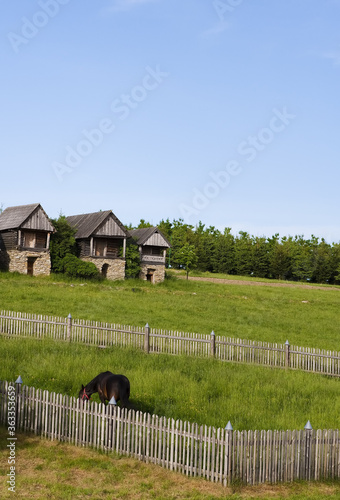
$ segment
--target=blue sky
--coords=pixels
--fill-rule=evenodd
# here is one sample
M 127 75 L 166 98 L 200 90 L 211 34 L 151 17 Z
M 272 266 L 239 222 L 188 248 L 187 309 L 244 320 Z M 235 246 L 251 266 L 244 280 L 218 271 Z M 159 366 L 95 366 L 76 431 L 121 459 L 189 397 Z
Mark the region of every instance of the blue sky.
M 50 217 L 111 209 L 123 223 L 137 224 L 141 217 L 156 225 L 162 218 L 179 219 L 194 225 L 200 221 L 218 228 L 231 227 L 234 234 L 242 230 L 254 235 L 316 235 L 330 242 L 340 242 L 339 201 L 340 32 L 338 27 L 340 0 L 103 0 L 95 2 L 87 0 L 3 1 L 0 24 L 2 71 L 1 84 L 1 162 L 0 203 L 3 207 L 40 202 Z

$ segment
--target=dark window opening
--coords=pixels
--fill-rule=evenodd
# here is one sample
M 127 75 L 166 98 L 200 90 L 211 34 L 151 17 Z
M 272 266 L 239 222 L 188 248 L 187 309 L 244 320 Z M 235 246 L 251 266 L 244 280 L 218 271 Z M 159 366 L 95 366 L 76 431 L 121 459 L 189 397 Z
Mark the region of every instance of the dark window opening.
M 108 264 L 104 264 L 102 267 L 101 272 L 103 278 L 106 278 L 107 276 L 107 274 L 109 266 Z
M 146 276 L 147 280 L 148 281 L 152 283 L 154 283 L 154 271 L 156 270 L 152 269 L 148 269 L 147 272 Z
M 36 260 L 36 258 L 34 257 L 28 257 L 27 260 L 27 274 L 31 276 L 35 275 L 34 274 L 34 264 Z
M 114 258 L 118 257 L 120 248 L 120 242 L 116 240 L 108 240 L 107 245 L 107 256 L 110 257 L 114 257 Z
M 36 248 L 46 248 L 47 242 L 47 237 L 46 233 L 38 232 L 36 234 Z
M 162 256 L 163 254 L 163 248 L 161 247 L 159 247 L 145 246 L 143 250 L 144 255 L 151 255 Z

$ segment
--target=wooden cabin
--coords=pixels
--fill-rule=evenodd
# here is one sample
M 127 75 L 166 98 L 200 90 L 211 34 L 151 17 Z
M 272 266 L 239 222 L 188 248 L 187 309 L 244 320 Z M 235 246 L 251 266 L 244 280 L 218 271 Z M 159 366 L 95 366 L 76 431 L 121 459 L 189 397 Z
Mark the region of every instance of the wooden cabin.
M 23 274 L 34 275 L 49 275 L 51 270 L 51 264 L 49 248 L 50 240 L 50 236 L 55 230 L 47 215 L 40 204 L 34 204 L 11 207 L 6 208 L 0 215 L 0 269 L 12 272 L 16 271 Z
M 101 274 L 108 279 L 115 280 L 120 280 L 125 279 L 125 260 L 126 242 L 128 235 L 127 230 L 111 210 L 65 217 L 69 224 L 77 230 L 75 237 L 77 244 L 80 258 L 85 261 L 94 263 Z
M 171 245 L 161 232 L 157 227 L 151 227 L 147 228 L 143 228 L 129 231 L 130 236 L 138 246 L 140 254 L 141 266 L 140 279 L 147 280 L 153 283 L 158 283 L 164 281 L 165 275 L 166 251 Z

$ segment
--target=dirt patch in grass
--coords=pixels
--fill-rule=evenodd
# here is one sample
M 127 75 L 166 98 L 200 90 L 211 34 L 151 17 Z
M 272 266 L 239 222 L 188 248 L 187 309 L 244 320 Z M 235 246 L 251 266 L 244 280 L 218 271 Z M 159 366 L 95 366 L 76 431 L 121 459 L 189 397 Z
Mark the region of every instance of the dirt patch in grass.
M 335 290 L 340 291 L 340 287 L 324 286 L 320 286 L 304 284 L 284 283 L 280 283 L 276 282 L 272 283 L 268 282 L 263 282 L 247 280 L 227 279 L 220 278 L 198 277 L 192 277 L 188 276 L 190 281 L 200 281 L 211 282 L 221 284 L 248 285 L 255 286 L 285 287 L 292 288 L 312 289 L 325 290 Z M 187 279 L 183 276 L 180 276 L 176 276 L 181 279 Z

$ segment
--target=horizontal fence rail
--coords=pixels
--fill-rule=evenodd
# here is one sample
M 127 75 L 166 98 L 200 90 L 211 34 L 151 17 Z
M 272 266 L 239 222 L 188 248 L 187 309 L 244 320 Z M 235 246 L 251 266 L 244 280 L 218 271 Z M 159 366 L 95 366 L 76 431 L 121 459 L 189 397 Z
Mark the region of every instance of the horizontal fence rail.
M 114 451 L 191 476 L 196 476 L 225 485 L 238 481 L 251 485 L 268 482 L 273 483 L 303 480 L 338 479 L 340 475 L 340 430 L 245 431 L 236 431 L 204 426 L 117 407 L 85 401 L 71 397 L 16 384 L 15 391 L 16 430 L 32 432 L 43 437 L 66 442 L 81 446 L 88 446 L 108 452 Z M 0 381 L 0 424 L 7 425 L 8 419 L 8 393 L 13 394 L 14 384 L 6 381 Z
M 70 315 L 66 318 L 38 315 L 8 311 L 0 311 L 0 334 L 13 337 L 31 337 L 39 339 L 46 338 L 82 343 L 95 346 L 103 347 L 119 346 L 143 349 L 148 353 L 164 353 L 176 355 L 188 355 L 205 357 L 212 356 L 222 361 L 253 363 L 266 366 L 297 369 L 336 377 L 340 377 L 340 352 L 303 347 L 290 346 L 288 342 L 283 344 L 237 339 L 218 335 L 213 332 L 209 335 L 194 333 L 189 333 L 151 328 L 148 324 L 144 327 L 127 326 L 87 320 L 73 319 Z

